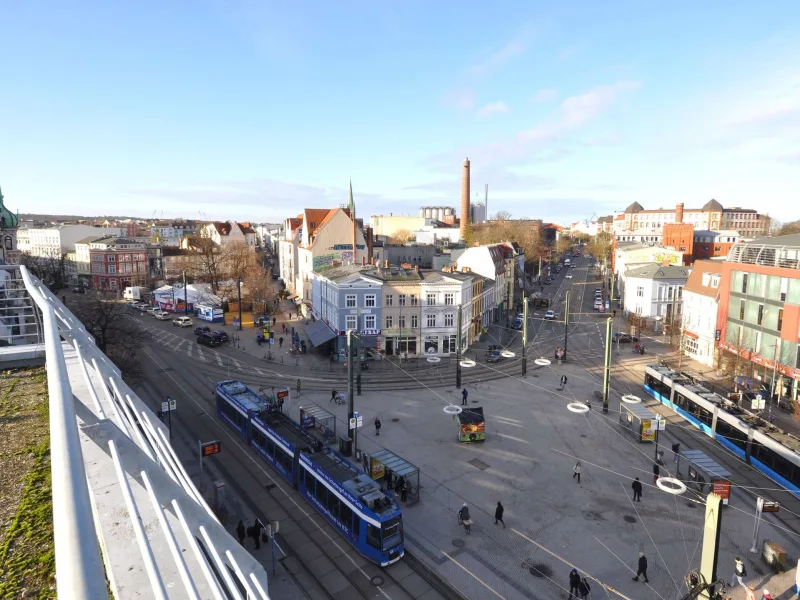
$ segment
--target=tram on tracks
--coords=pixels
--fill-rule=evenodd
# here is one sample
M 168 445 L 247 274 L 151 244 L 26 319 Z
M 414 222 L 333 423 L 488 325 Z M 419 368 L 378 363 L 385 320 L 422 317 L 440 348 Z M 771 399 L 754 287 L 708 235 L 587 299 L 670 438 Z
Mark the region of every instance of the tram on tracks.
M 229 426 L 310 503 L 364 557 L 381 566 L 388 566 L 404 556 L 404 536 L 401 510 L 395 498 L 389 493 L 382 492 L 380 484 L 361 472 L 351 463 L 337 452 L 327 447 L 287 416 L 273 408 L 264 398 L 240 381 L 228 380 L 216 382 L 215 393 L 218 416 Z
M 653 397 L 685 419 L 728 450 L 771 479 L 800 498 L 800 438 L 785 432 L 767 422 L 758 415 L 741 407 L 737 403 L 707 389 L 695 381 L 691 376 L 660 365 L 650 365 L 645 369 L 644 388 Z

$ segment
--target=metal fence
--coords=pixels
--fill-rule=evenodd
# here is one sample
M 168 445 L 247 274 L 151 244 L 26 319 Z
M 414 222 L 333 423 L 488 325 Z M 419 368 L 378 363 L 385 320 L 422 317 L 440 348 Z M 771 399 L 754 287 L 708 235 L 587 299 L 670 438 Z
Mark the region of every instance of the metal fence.
M 223 527 L 189 476 L 170 445 L 168 430 L 122 379 L 119 369 L 95 346 L 94 341 L 76 317 L 35 277 L 20 266 L 26 292 L 41 312 L 41 327 L 37 329 L 45 343 L 50 415 L 53 516 L 57 590 L 59 598 L 108 598 L 108 588 L 115 597 L 258 599 L 268 600 L 266 571 Z M 31 306 L 32 325 L 40 316 Z

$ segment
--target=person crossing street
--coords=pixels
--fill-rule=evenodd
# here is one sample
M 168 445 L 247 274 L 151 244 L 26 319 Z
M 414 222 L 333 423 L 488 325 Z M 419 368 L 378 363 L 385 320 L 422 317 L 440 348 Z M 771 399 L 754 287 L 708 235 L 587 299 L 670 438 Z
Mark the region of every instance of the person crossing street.
M 462 391 L 462 406 L 466 406 L 467 405 L 468 391 L 465 387 Z

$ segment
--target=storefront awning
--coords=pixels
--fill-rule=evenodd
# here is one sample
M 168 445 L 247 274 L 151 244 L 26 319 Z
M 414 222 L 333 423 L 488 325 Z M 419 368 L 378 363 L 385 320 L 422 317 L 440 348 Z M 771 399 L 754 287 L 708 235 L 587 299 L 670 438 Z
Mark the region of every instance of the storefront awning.
M 697 341 L 699 336 L 695 333 L 688 330 L 685 330 L 684 332 L 685 336 L 690 338 Z
M 335 333 L 331 330 L 325 322 L 320 320 L 311 323 L 305 326 L 304 330 L 309 339 L 314 346 L 319 346 L 336 337 Z

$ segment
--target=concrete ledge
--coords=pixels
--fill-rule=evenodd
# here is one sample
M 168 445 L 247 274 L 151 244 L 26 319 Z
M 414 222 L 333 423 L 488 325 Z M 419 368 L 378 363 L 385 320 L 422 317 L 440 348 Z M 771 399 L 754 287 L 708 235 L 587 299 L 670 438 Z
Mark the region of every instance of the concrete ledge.
M 8 346 L 0 347 L 0 368 L 5 369 L 21 368 L 37 366 L 41 366 L 45 364 L 45 345 L 43 344 L 32 344 Z

